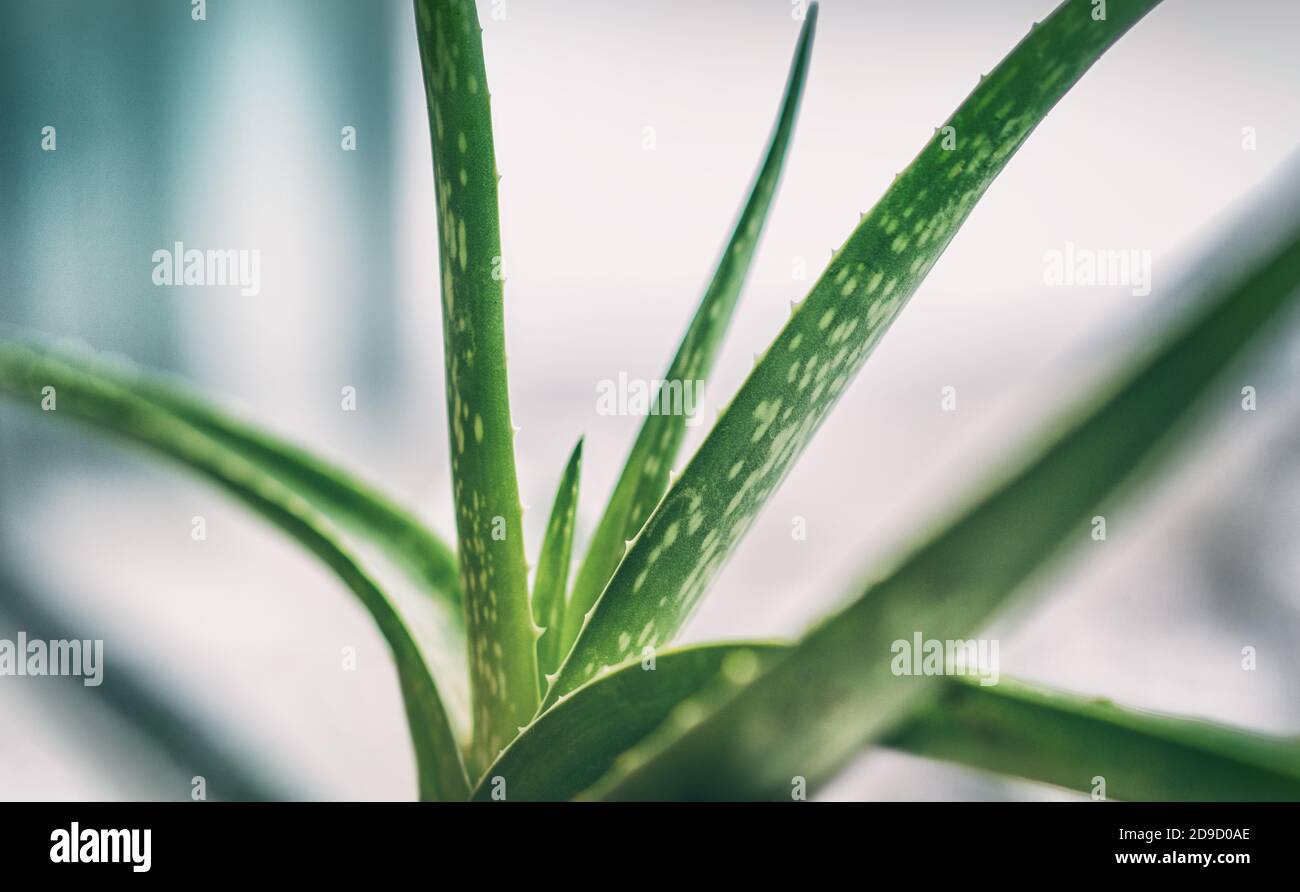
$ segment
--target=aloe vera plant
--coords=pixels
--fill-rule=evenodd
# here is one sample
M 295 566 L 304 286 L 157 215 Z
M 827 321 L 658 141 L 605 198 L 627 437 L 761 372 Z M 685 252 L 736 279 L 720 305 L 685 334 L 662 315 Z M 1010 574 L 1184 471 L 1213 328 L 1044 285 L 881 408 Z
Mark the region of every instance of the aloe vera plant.
M 967 639 L 1019 596 L 1023 581 L 1082 539 L 1097 505 L 1132 490 L 1173 444 L 1167 433 L 1215 395 L 1222 373 L 1261 341 L 1300 296 L 1300 215 L 1257 215 L 1250 251 L 1226 239 L 1209 256 L 1233 273 L 1203 278 L 1198 302 L 1103 389 L 1066 415 L 1018 463 L 864 583 L 855 598 L 794 641 L 671 645 L 739 542 L 989 185 L 1052 107 L 1159 0 L 1116 0 L 1106 5 L 1066 0 L 986 76 L 848 236 L 678 476 L 668 473 L 686 433 L 681 415 L 648 414 L 572 576 L 584 445 L 581 436 L 561 473 L 529 585 L 508 393 L 497 181 L 486 68 L 475 6 L 470 0 L 414 0 L 428 110 L 437 208 L 448 431 L 457 538 L 454 550 L 391 499 L 346 472 L 226 414 L 181 385 L 23 331 L 0 336 L 0 390 L 30 406 L 54 386 L 59 411 L 167 455 L 227 491 L 321 559 L 368 610 L 393 651 L 424 799 L 788 799 L 793 781 L 821 784 L 863 747 L 876 745 L 1080 791 L 1104 774 L 1112 796 L 1134 799 L 1300 799 L 1300 741 L 1185 718 L 1153 715 L 1005 678 L 993 687 L 961 679 L 891 672 L 891 644 L 921 629 L 939 639 Z M 783 170 L 807 77 L 819 11 L 813 3 L 803 23 L 769 143 L 712 278 L 665 374 L 665 382 L 707 377 L 738 301 Z M 435 605 L 448 653 L 431 652 L 359 557 L 358 544 L 386 551 Z M 468 680 L 473 708 L 459 716 L 441 692 Z M 1277 189 L 1293 203 L 1300 193 L 1288 180 Z

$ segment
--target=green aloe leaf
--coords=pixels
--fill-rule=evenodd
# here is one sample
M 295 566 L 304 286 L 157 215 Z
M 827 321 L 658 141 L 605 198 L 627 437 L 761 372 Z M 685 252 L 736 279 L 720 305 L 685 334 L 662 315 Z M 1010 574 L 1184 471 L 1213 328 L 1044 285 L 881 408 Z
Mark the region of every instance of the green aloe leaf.
M 591 614 L 548 695 L 547 704 L 643 647 L 663 645 L 674 637 L 837 400 L 997 174 L 1055 103 L 1114 42 L 1159 1 L 1112 2 L 1099 20 L 1089 0 L 1066 0 L 1011 51 L 1004 61 L 983 80 L 859 224 L 754 369 L 712 431 L 641 530 Z
M 674 386 L 700 388 L 707 377 L 729 325 L 775 195 L 790 143 L 809 66 L 818 11 L 816 2 L 807 10 L 786 84 L 779 114 L 750 193 L 718 262 L 717 267 L 663 380 Z M 666 490 L 671 470 L 685 434 L 687 418 L 684 412 L 647 415 L 576 576 L 565 619 L 562 651 L 566 652 L 577 637 L 585 617 L 595 603 L 625 553 L 627 540 L 635 536 Z M 672 404 L 662 387 L 658 398 Z
M 940 694 L 883 743 L 916 754 L 1090 793 L 1096 776 L 1104 777 L 1108 797 L 1135 800 L 1300 799 L 1300 741 L 1266 737 L 1246 731 L 1194 720 L 1146 714 L 1104 702 L 1035 688 L 1003 678 L 993 687 L 957 677 L 943 679 Z M 763 641 L 688 646 L 659 653 L 652 668 L 636 661 L 582 687 L 536 721 L 503 752 L 473 795 L 487 800 L 503 781 L 508 800 L 555 801 L 576 797 L 613 768 L 619 757 L 660 727 L 688 727 L 692 721 L 692 698 L 707 692 L 720 676 L 741 683 L 775 663 L 788 648 Z
M 540 684 L 543 691 L 548 683 L 546 676 L 557 669 L 562 655 L 560 649 L 560 623 L 563 616 L 571 558 L 582 461 L 583 440 L 579 439 L 566 465 L 553 504 L 538 563 L 532 598 L 535 624 L 543 630 L 537 642 L 537 658 Z
M 681 707 L 692 720 L 688 730 L 664 728 L 600 782 L 592 794 L 620 798 L 758 798 L 788 795 L 792 777 L 822 780 L 857 748 L 891 731 L 935 689 L 935 678 L 893 673 L 892 643 L 917 636 L 942 641 L 965 639 L 985 624 L 1025 580 L 1066 546 L 1089 540 L 1095 511 L 1161 446 L 1171 447 L 1167 434 L 1246 347 L 1300 297 L 1300 219 L 1293 213 L 1272 233 L 1269 214 L 1257 208 L 1251 216 L 1253 257 L 1245 259 L 1231 240 L 1210 256 L 1218 268 L 1205 277 L 1208 293 L 1191 317 L 1177 326 L 1150 355 L 1071 423 L 1052 428 L 1060 432 L 1040 453 L 866 589 L 858 600 L 814 629 L 774 666 L 742 688 L 721 677 L 717 686 Z M 1299 191 L 1293 185 L 1283 195 L 1295 208 Z
M 1040 689 L 1003 678 L 996 687 L 982 687 L 964 678 L 942 684 L 941 695 L 884 741 L 887 745 L 928 757 L 1089 793 L 1104 779 L 1106 797 L 1134 801 L 1192 800 L 1197 801 L 1300 801 L 1300 739 L 1270 737 L 1204 721 L 1148 713 L 1121 707 L 1107 701 Z
M 481 778 L 472 798 L 486 801 L 504 780 L 506 799 L 518 801 L 557 801 L 573 798 L 603 777 L 621 756 L 669 721 L 674 709 L 704 691 L 718 676 L 728 655 L 739 654 L 742 661 L 770 665 L 787 648 L 771 642 L 686 646 L 657 653 L 652 662 L 631 661 L 572 692 L 533 721 L 500 755 Z
M 103 381 L 153 403 L 207 435 L 227 445 L 308 500 L 333 521 L 378 547 L 403 569 L 416 584 L 445 607 L 438 616 L 456 628 L 464 627 L 454 553 L 450 547 L 406 510 L 348 472 L 321 459 L 296 445 L 276 438 L 217 407 L 177 379 L 146 370 L 126 358 L 69 349 L 31 332 L 9 331 L 3 339 L 18 341 L 28 349 L 45 351 Z
M 463 799 L 469 789 L 455 738 L 437 688 L 417 644 L 395 606 L 341 542 L 328 521 L 311 503 L 247 458 L 160 407 L 112 381 L 87 372 L 83 367 L 19 343 L 0 341 L 0 388 L 33 407 L 40 405 L 47 387 L 54 388 L 54 414 L 82 419 L 154 449 L 183 464 L 222 487 L 299 542 L 329 567 L 359 599 L 377 624 L 395 658 L 419 771 L 419 791 L 422 798 L 442 800 Z
M 508 390 L 503 317 L 503 277 L 498 215 L 498 181 L 480 27 L 472 0 L 414 0 L 429 116 L 438 216 L 448 421 L 462 591 L 465 603 L 474 730 L 473 764 L 486 764 L 534 714 L 540 696 L 535 654 L 536 633 L 531 616 Z
M 16 350 L 15 356 L 43 354 L 80 371 L 86 377 L 149 402 L 198 431 L 218 441 L 282 483 L 360 541 L 378 548 L 421 590 L 429 595 L 430 624 L 417 627 L 431 634 L 420 636 L 421 647 L 436 676 L 442 680 L 457 730 L 468 730 L 468 710 L 464 708 L 465 666 L 464 620 L 453 552 L 442 540 L 406 511 L 353 476 L 293 444 L 278 439 L 229 415 L 174 378 L 145 370 L 124 357 L 95 353 L 63 344 L 29 331 L 0 328 L 0 349 Z

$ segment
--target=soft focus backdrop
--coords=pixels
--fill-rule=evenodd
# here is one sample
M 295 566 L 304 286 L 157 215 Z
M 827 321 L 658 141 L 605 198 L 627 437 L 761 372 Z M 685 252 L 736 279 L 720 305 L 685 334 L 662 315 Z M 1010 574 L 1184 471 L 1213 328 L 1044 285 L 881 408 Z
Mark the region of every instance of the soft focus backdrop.
M 248 417 L 364 473 L 448 534 L 452 526 L 443 395 L 434 202 L 425 108 L 409 2 L 211 0 L 201 23 L 184 0 L 0 1 L 0 321 L 73 337 L 182 374 Z M 997 469 L 1036 427 L 1125 360 L 1179 303 L 1188 262 L 1298 145 L 1299 5 L 1281 0 L 1180 0 L 1157 8 L 1083 78 L 995 183 L 770 505 L 688 629 L 687 639 L 790 634 L 855 590 L 872 567 Z M 737 211 L 777 106 L 797 28 L 789 0 L 613 3 L 603 0 L 482 0 L 501 185 L 512 406 L 531 560 L 563 461 L 579 433 L 587 436 L 578 547 L 594 522 L 640 421 L 595 413 L 597 380 L 662 374 Z M 207 486 L 96 433 L 4 402 L 0 416 L 0 638 L 44 610 L 71 635 L 106 639 L 106 678 L 129 671 L 162 688 L 213 749 L 250 766 L 286 795 L 331 798 L 413 798 L 415 774 L 394 672 L 380 636 L 341 586 L 295 546 Z M 1258 388 L 1259 411 L 1244 413 L 1230 397 L 1202 414 L 1204 437 L 1164 477 L 1110 517 L 1109 535 L 1034 583 L 1056 592 L 1042 607 L 998 622 L 1002 672 L 1138 705 L 1300 733 L 1300 331 L 1293 324 L 1229 384 Z M 970 89 L 1054 3 L 1050 0 L 825 0 L 803 109 L 780 195 L 703 410 L 712 419 L 850 229 Z M 183 797 L 204 766 L 175 765 L 132 734 L 95 697 L 68 680 L 0 678 L 0 799 Z M 1064 795 L 887 753 L 870 753 L 820 794 L 828 798 L 1020 798 Z M 153 287 L 151 253 L 174 244 L 261 251 L 262 290 Z M 1049 288 L 1043 282 L 1043 253 L 1076 246 L 1152 251 L 1154 288 L 1143 298 L 1124 288 Z M 358 412 L 339 411 L 340 387 L 357 387 Z M 340 648 L 358 648 L 358 672 L 341 671 Z M 940 411 L 942 387 L 957 388 L 958 411 Z M 57 127 L 57 152 L 41 151 L 43 126 Z M 191 541 L 192 516 L 207 518 L 207 541 Z M 1244 646 L 1258 648 L 1258 670 L 1240 669 Z M 357 152 L 340 149 L 345 126 L 356 127 Z M 806 519 L 807 541 L 791 538 L 793 517 Z M 708 429 L 693 429 L 684 456 Z

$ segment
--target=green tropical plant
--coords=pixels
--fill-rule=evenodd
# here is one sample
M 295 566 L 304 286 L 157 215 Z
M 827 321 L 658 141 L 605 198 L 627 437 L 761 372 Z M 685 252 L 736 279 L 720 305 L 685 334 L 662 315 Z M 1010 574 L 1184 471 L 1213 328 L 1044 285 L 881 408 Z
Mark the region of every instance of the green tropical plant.
M 891 671 L 891 643 L 922 629 L 933 639 L 968 638 L 1018 594 L 1025 579 L 1082 539 L 1097 505 L 1126 493 L 1176 445 L 1168 434 L 1198 403 L 1222 398 L 1221 374 L 1276 325 L 1300 293 L 1300 218 L 1256 213 L 1250 249 L 1226 240 L 1208 255 L 1218 273 L 1199 279 L 1200 301 L 1101 391 L 1063 418 L 1008 472 L 870 579 L 847 605 L 793 642 L 731 642 L 672 649 L 671 643 L 755 518 L 993 179 L 1061 96 L 1159 0 L 1113 0 L 1099 17 L 1090 0 L 1068 0 L 1029 33 L 965 100 L 843 243 L 679 474 L 669 476 L 686 430 L 682 414 L 648 414 L 570 584 L 583 445 L 580 438 L 561 476 L 530 588 L 522 529 L 506 375 L 496 167 L 481 32 L 472 0 L 414 0 L 428 106 L 438 212 L 447 412 L 457 536 L 455 552 L 390 498 L 305 451 L 231 418 L 179 383 L 21 331 L 0 338 L 0 389 L 32 406 L 53 386 L 59 411 L 153 448 L 211 480 L 307 547 L 369 610 L 395 656 L 424 799 L 786 798 L 794 781 L 824 781 L 864 746 L 879 745 L 1080 791 L 1105 775 L 1111 796 L 1138 799 L 1300 799 L 1300 742 L 1178 717 L 1158 716 L 1007 680 L 991 687 L 954 677 L 898 676 Z M 746 202 L 664 380 L 705 379 L 729 324 L 775 194 L 805 83 L 819 10 L 808 8 L 775 125 Z M 416 582 L 438 614 L 439 644 L 424 642 L 359 557 L 358 545 L 380 548 Z M 473 707 L 464 715 L 439 693 L 467 682 Z

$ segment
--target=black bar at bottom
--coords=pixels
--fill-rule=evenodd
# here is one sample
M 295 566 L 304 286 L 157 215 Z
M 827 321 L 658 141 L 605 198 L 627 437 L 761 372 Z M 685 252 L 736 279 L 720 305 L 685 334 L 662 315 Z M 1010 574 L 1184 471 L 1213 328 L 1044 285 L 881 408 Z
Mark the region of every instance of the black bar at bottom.
M 14 803 L 0 805 L 0 869 L 7 880 L 30 873 L 86 879 L 134 874 L 205 881 L 270 876 L 328 879 L 410 873 L 435 883 L 454 882 L 457 866 L 488 868 L 495 874 L 564 876 L 571 868 L 613 862 L 646 879 L 677 874 L 703 859 L 717 869 L 811 866 L 845 865 L 865 879 L 877 868 L 923 868 L 928 876 L 959 875 L 977 869 L 1032 876 L 1037 868 L 1098 870 L 1181 877 L 1193 871 L 1223 879 L 1260 867 L 1292 876 L 1300 804 L 974 803 L 524 805 L 504 802 L 466 806 L 405 803 L 279 803 Z

